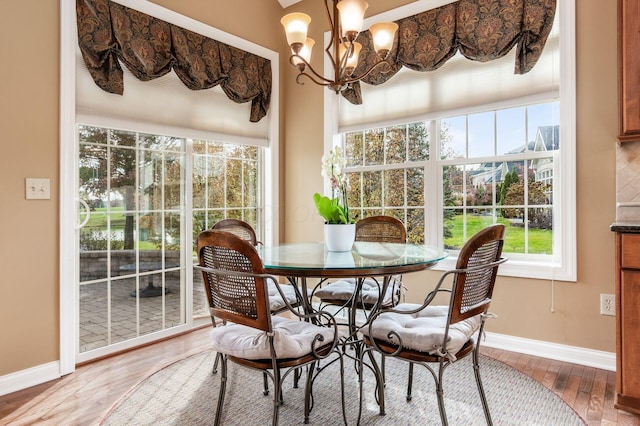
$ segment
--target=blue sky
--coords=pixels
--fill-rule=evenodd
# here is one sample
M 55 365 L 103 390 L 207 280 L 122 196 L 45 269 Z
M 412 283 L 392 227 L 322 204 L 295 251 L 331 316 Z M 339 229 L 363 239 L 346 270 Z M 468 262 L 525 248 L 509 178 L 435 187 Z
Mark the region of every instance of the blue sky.
M 559 124 L 559 104 L 555 102 L 508 109 L 498 110 L 495 117 L 493 112 L 487 112 L 468 115 L 469 158 L 494 155 L 494 140 L 497 141 L 497 155 L 504 154 L 535 139 L 537 128 L 541 126 Z M 454 151 L 464 157 L 466 141 L 466 130 L 465 115 L 441 120 L 449 127 L 449 133 L 452 137 L 451 142 L 446 145 L 445 149 Z

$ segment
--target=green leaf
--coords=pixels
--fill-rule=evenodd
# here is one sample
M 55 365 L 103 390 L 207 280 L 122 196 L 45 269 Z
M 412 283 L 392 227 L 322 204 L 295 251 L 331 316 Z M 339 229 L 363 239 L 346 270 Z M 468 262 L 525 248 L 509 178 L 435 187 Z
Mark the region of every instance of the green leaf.
M 348 224 L 345 212 L 342 206 L 339 205 L 337 199 L 333 200 L 325 196 L 320 195 L 319 193 L 315 193 L 313 197 L 318 213 L 324 218 L 326 223 L 333 224 Z

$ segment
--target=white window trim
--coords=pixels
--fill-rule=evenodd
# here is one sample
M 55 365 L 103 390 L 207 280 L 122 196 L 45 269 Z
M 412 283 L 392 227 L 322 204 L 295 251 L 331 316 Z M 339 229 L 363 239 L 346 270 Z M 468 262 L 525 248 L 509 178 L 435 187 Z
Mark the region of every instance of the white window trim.
M 75 371 L 76 358 L 78 303 L 75 286 L 78 274 L 78 254 L 76 245 L 78 206 L 75 190 L 77 179 L 76 109 L 75 105 L 76 57 L 77 34 L 75 2 L 60 0 L 60 177 L 60 223 L 60 273 L 59 277 L 60 289 L 60 343 L 59 376 Z M 267 116 L 270 121 L 269 147 L 265 149 L 264 168 L 265 178 L 261 190 L 263 194 L 271 194 L 264 204 L 265 233 L 264 238 L 265 244 L 278 244 L 279 227 L 279 187 L 278 183 L 279 157 L 279 53 L 263 47 L 152 3 L 135 0 L 115 0 L 120 4 L 167 21 L 271 60 L 272 74 L 272 89 L 270 111 Z M 139 342 L 151 341 L 191 327 L 193 319 L 188 315 L 186 324 L 169 330 L 141 338 Z M 189 283 L 187 291 L 191 290 Z
M 553 247 L 557 256 L 554 260 L 539 262 L 532 260 L 523 261 L 516 256 L 511 256 L 510 260 L 501 266 L 499 274 L 506 276 L 576 282 L 577 278 L 576 239 L 576 90 L 575 77 L 576 73 L 575 52 L 575 0 L 558 0 L 557 9 L 562 30 L 560 41 L 560 137 L 562 144 L 562 154 L 556 153 L 554 157 L 554 174 L 562 184 L 559 203 L 554 203 L 554 215 L 553 232 L 560 237 L 553 240 L 563 242 L 562 247 Z M 338 95 L 326 89 L 324 96 L 324 153 L 341 143 L 338 124 Z M 396 20 L 453 2 L 445 0 L 423 0 L 368 18 L 364 23 L 365 28 L 374 22 L 385 20 Z M 455 267 L 455 258 L 451 257 L 439 263 L 435 269 L 441 270 Z M 440 183 L 438 196 L 441 197 L 441 176 L 425 176 L 425 180 L 432 179 Z M 433 117 L 409 117 L 403 122 L 411 122 L 435 118 Z M 365 127 L 383 127 L 393 123 L 368 123 Z M 331 65 L 325 54 L 325 74 L 330 75 Z M 438 229 L 439 223 L 432 223 L 432 229 Z M 325 33 L 325 45 L 328 41 L 328 33 Z M 358 128 L 342 129 L 352 131 Z M 431 240 L 427 244 L 435 244 Z

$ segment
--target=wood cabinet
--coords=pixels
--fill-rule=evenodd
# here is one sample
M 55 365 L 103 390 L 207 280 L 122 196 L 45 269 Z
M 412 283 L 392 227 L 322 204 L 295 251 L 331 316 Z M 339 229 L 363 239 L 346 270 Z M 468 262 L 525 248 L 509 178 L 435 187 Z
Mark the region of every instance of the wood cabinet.
M 640 0 L 618 0 L 618 88 L 619 96 L 619 132 L 618 139 L 622 142 L 640 140 Z
M 616 232 L 616 325 L 616 400 L 615 407 L 640 414 L 640 233 L 626 233 Z

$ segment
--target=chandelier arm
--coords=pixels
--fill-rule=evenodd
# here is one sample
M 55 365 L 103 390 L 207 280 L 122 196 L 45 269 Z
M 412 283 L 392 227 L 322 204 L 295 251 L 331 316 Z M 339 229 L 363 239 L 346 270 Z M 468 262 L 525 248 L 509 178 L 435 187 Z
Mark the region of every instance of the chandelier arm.
M 317 80 L 314 76 L 305 72 L 300 72 L 296 77 L 296 83 L 300 85 L 304 85 L 304 82 L 301 81 L 301 77 L 305 77 L 309 79 L 312 82 L 317 85 L 324 86 L 326 87 L 330 85 L 330 82 L 325 82 Z M 327 80 L 325 79 L 323 78 L 323 80 Z
M 376 63 L 371 66 L 362 74 L 356 77 L 353 77 L 344 79 L 344 83 L 347 84 L 358 81 L 368 76 L 372 71 L 378 67 L 383 64 L 386 64 L 391 69 L 391 65 L 385 60 L 380 60 L 380 61 Z
M 315 83 L 319 85 L 323 85 L 325 86 L 333 82 L 328 79 L 317 73 L 307 60 L 303 57 L 294 53 L 290 58 L 290 63 L 294 66 L 298 66 L 294 61 L 295 58 L 305 64 L 305 69 L 310 70 L 313 76 L 304 71 L 300 71 L 296 78 L 296 82 L 299 84 L 303 84 L 298 82 L 298 77 L 304 75 L 311 79 Z M 323 81 L 324 83 L 318 82 Z M 312 77 L 315 76 L 315 78 Z
M 326 47 L 325 51 L 331 56 L 330 51 L 331 48 L 334 43 L 334 39 L 336 39 L 336 34 L 337 27 L 334 23 L 335 14 L 332 16 L 329 5 L 329 1 L 334 1 L 332 0 L 325 0 L 325 9 L 328 21 L 331 27 L 331 37 L 327 47 Z M 335 13 L 335 5 L 333 9 Z

